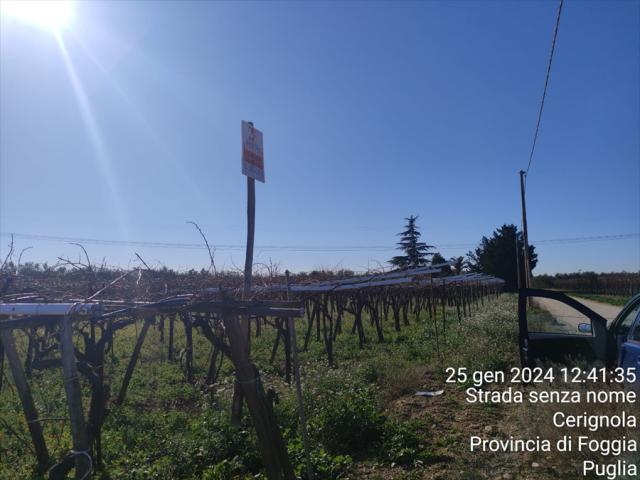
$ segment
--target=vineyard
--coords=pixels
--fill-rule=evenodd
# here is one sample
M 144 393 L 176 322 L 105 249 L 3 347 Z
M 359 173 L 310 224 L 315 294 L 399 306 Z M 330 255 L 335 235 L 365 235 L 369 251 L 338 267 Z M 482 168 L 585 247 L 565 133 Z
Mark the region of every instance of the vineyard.
M 392 384 L 400 382 L 378 363 L 380 353 L 393 348 L 399 358 L 418 357 L 427 365 L 442 364 L 443 356 L 459 343 L 466 322 L 501 296 L 502 280 L 479 274 L 449 275 L 444 264 L 414 269 L 314 281 L 279 274 L 256 278 L 250 299 L 241 300 L 241 275 L 196 273 L 183 275 L 140 269 L 124 272 L 82 267 L 65 272 L 25 271 L 3 275 L 0 328 L 2 342 L 0 398 L 2 402 L 0 473 L 8 474 L 18 464 L 18 478 L 28 478 L 33 473 L 50 478 L 65 478 L 75 468 L 75 478 L 151 478 L 150 473 L 122 466 L 134 452 L 116 454 L 113 438 L 124 415 L 150 410 L 148 429 L 166 430 L 166 417 L 193 410 L 206 413 L 231 445 L 192 452 L 201 462 L 190 457 L 187 468 L 164 475 L 154 467 L 177 452 L 155 452 L 146 457 L 156 478 L 193 478 L 207 474 L 216 479 L 262 474 L 270 478 L 336 478 L 351 469 L 354 458 L 382 457 L 412 466 L 438 462 L 435 452 L 418 448 L 419 435 L 403 422 L 390 421 L 378 409 L 380 398 L 366 383 L 377 379 Z M 333 392 L 343 386 L 354 393 L 344 382 L 353 375 L 367 380 L 348 406 L 366 419 L 343 432 L 335 432 L 334 417 L 344 410 L 326 405 L 314 405 L 310 398 L 327 395 L 317 387 L 332 376 Z M 408 366 L 404 375 L 414 384 L 386 393 L 387 399 L 422 387 L 425 380 Z M 246 441 L 256 445 L 261 458 L 248 458 L 238 443 Z M 381 450 L 374 454 L 365 447 L 368 431 L 379 439 Z M 354 359 L 371 358 L 364 372 Z M 124 446 L 136 440 L 120 438 Z M 165 389 L 176 389 L 165 397 Z M 230 455 L 240 448 L 242 455 Z M 122 468 L 127 474 L 115 475 Z
M 636 388 L 640 371 L 639 84 L 638 27 L 640 2 L 418 2 L 154 1 L 0 0 L 0 480 L 553 480 L 638 477 L 640 444 Z

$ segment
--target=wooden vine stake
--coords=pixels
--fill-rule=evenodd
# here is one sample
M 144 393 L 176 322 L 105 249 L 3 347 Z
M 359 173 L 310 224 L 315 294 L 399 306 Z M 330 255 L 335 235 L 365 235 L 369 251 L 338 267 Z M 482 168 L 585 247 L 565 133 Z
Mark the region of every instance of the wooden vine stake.
M 298 352 L 294 317 L 288 317 L 289 326 L 290 342 L 293 362 L 293 366 L 295 382 L 297 400 L 300 419 L 300 426 L 303 442 L 307 467 L 307 475 L 309 480 L 314 479 L 309 441 L 307 431 L 306 416 L 304 408 L 301 383 L 300 368 L 298 357 Z M 290 272 L 286 269 L 287 300 L 290 296 Z
M 84 418 L 80 384 L 73 344 L 71 313 L 63 316 L 61 322 L 60 347 L 62 359 L 63 378 L 67 399 L 73 444 L 72 454 L 75 458 L 75 475 L 77 480 L 87 480 L 91 479 L 92 462 L 88 437 Z
M 236 378 L 236 384 L 240 389 L 246 400 L 258 438 L 258 444 L 264 463 L 268 478 L 272 480 L 294 480 L 295 476 L 288 458 L 286 447 L 268 398 L 264 391 L 257 368 L 250 362 L 246 332 L 242 327 L 236 314 L 232 311 L 223 312 L 223 320 L 226 332 L 229 339 L 232 360 L 235 366 Z
M 38 469 L 40 473 L 44 473 L 49 465 L 49 457 L 41 426 L 38 419 L 37 412 L 24 370 L 16 349 L 13 336 L 10 330 L 6 329 L 0 329 L 0 335 L 9 366 L 10 367 L 23 409 L 25 417 L 35 450 L 38 463 Z
M 151 316 L 145 319 L 142 329 L 138 336 L 135 346 L 128 365 L 125 374 L 121 387 L 116 400 L 116 405 L 121 405 L 124 401 L 127 389 L 140 353 L 146 335 L 149 328 L 155 317 Z

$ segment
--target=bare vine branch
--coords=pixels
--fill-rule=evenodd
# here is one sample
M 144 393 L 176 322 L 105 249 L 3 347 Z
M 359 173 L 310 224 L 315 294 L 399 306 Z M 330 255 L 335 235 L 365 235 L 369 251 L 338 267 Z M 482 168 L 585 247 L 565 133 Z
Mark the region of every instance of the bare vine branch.
M 136 256 L 146 268 L 150 273 L 152 270 L 149 266 L 140 255 L 136 252 L 134 252 Z
M 132 273 L 138 271 L 139 273 L 140 269 L 138 268 L 131 270 L 124 273 L 115 279 L 107 285 L 85 299 L 85 302 L 92 300 L 109 288 L 111 287 L 124 278 Z
M 12 233 L 11 235 L 11 240 L 9 246 L 9 251 L 2 264 L 0 267 L 0 271 L 3 270 L 10 260 L 14 251 L 14 238 Z
M 213 252 L 204 233 L 197 223 L 193 221 L 187 221 L 186 223 L 192 224 L 198 231 L 202 237 L 204 241 L 209 254 L 210 261 L 209 272 L 212 268 L 215 276 L 213 277 L 217 277 L 217 272 L 214 260 L 215 246 L 213 248 Z
M 86 266 L 90 272 L 91 272 L 94 277 L 94 279 L 96 278 L 96 274 L 94 270 L 90 260 L 87 252 L 85 248 L 82 244 L 78 243 L 73 243 L 72 241 L 71 245 L 74 245 L 80 247 L 84 253 L 87 262 Z
M 25 251 L 26 251 L 33 248 L 34 247 L 30 246 L 22 249 L 19 255 L 17 264 L 16 268 L 16 272 L 19 270 L 21 262 L 21 259 Z

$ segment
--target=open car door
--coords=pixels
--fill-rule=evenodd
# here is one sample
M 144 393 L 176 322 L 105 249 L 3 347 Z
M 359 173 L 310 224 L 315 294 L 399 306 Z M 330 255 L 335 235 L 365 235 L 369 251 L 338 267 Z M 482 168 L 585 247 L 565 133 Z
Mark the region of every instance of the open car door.
M 518 315 L 519 319 L 519 343 L 522 366 L 534 367 L 538 362 L 550 362 L 565 363 L 572 360 L 585 360 L 590 363 L 611 364 L 611 359 L 608 350 L 609 343 L 606 319 L 576 300 L 560 292 L 549 290 L 524 288 L 519 291 Z

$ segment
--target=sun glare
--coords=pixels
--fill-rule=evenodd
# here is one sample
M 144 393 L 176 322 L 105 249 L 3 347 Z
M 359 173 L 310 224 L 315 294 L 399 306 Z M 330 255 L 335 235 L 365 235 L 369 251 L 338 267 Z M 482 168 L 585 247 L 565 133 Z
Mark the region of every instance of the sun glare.
M 0 11 L 3 16 L 12 17 L 37 26 L 46 29 L 56 32 L 69 25 L 73 16 L 73 2 L 69 0 L 0 0 Z

